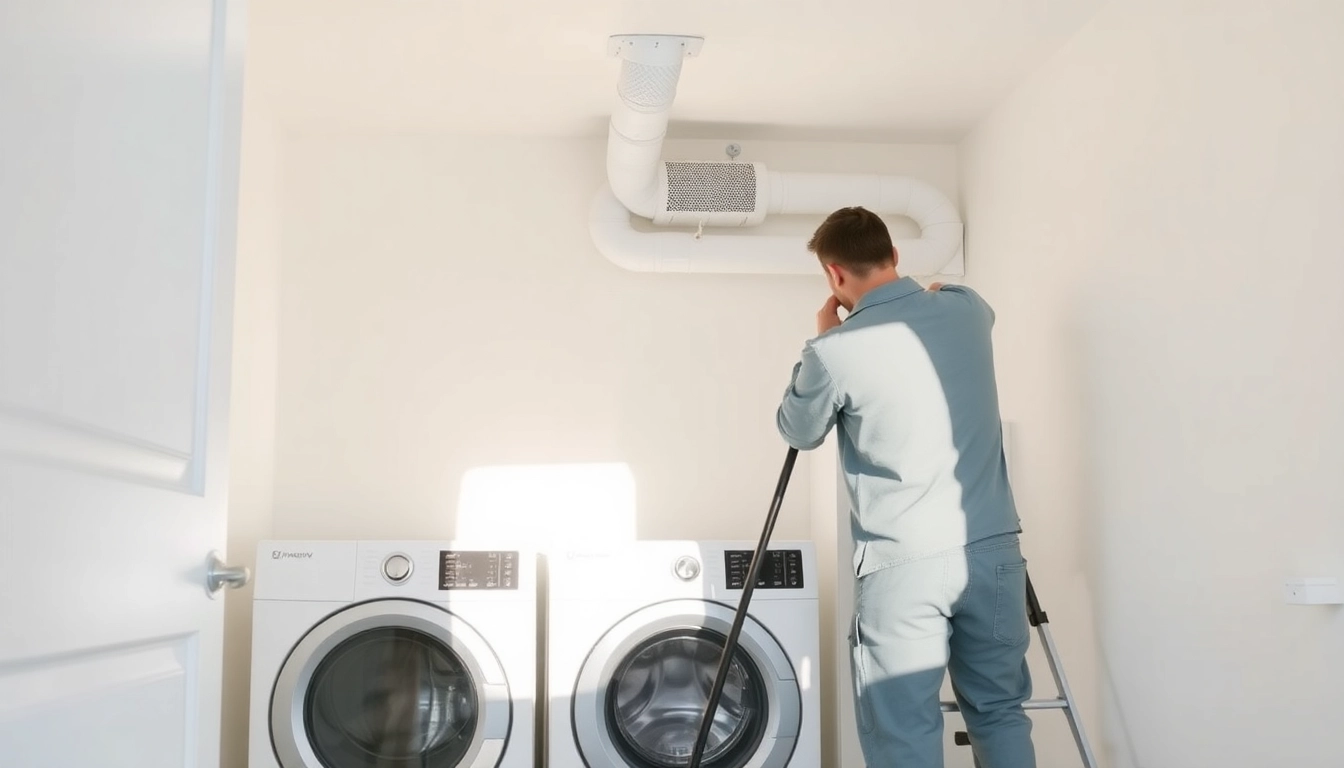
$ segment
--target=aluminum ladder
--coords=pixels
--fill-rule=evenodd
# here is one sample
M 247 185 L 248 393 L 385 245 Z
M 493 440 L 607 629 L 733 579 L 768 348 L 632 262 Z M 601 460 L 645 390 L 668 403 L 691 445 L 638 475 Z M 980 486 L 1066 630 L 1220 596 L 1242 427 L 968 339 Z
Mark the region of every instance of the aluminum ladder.
M 1050 633 L 1047 614 L 1042 611 L 1028 573 L 1026 583 L 1028 620 L 1037 630 L 1058 690 L 1058 697 L 1046 699 L 1033 699 L 1023 703 L 1024 710 L 1042 710 L 1059 709 L 1064 711 L 1079 751 L 1084 768 L 1096 768 L 1097 764 L 1076 709 L 1075 701 L 1064 672 L 1057 648 Z M 971 741 L 966 731 L 957 731 L 954 736 L 954 743 L 959 746 L 971 746 Z M 960 712 L 960 706 L 954 701 L 940 703 L 943 713 Z M 977 755 L 973 760 L 976 768 L 982 767 Z

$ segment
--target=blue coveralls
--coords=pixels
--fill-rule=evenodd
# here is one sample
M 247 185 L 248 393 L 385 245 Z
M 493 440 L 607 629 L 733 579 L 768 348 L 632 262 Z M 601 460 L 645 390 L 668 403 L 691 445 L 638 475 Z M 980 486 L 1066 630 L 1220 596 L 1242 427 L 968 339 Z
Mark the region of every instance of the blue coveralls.
M 865 760 L 870 768 L 942 768 L 943 748 L 939 695 L 945 671 L 949 672 L 977 755 L 984 768 L 1034 768 L 1031 724 L 1020 705 L 1031 696 L 1031 681 L 1025 658 L 1029 642 L 1025 592 L 1026 564 L 1018 545 L 1019 521 L 1006 471 L 991 340 L 994 312 L 976 292 L 960 285 L 929 292 L 911 278 L 901 278 L 867 292 L 841 325 L 807 342 L 777 414 L 778 428 L 788 444 L 805 451 L 820 446 L 833 426 L 837 429 L 841 465 L 851 502 L 856 597 L 850 640 L 857 718 Z

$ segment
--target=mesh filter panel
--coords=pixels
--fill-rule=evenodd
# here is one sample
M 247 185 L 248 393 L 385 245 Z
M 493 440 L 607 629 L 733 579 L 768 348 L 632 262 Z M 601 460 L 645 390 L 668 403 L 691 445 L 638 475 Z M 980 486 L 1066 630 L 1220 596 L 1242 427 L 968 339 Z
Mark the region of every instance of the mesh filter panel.
M 748 163 L 688 162 L 665 162 L 667 181 L 666 210 L 670 212 L 720 212 L 753 213 L 757 206 L 757 179 L 754 165 Z

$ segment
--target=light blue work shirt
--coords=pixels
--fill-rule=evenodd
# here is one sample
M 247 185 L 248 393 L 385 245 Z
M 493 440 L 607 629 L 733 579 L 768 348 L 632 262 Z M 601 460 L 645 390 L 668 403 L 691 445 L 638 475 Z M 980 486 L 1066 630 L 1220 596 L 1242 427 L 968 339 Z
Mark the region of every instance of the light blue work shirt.
M 820 446 L 833 426 L 837 428 L 841 464 L 851 503 L 855 574 L 859 575 L 1005 533 L 1021 532 L 1006 470 L 991 337 L 995 316 L 990 306 L 971 288 L 952 285 L 930 292 L 908 277 L 879 286 L 862 297 L 841 325 L 807 342 L 777 414 L 778 429 L 789 445 L 804 451 Z

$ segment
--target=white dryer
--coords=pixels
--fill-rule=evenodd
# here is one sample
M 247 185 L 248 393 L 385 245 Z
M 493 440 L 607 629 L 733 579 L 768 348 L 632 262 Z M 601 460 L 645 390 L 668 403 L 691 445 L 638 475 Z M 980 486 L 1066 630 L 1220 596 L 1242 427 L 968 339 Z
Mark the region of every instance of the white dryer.
M 548 556 L 548 697 L 547 750 L 550 768 L 674 768 L 687 765 L 756 542 L 643 541 L 610 548 L 560 551 Z M 760 574 L 703 762 L 704 768 L 817 768 L 820 764 L 819 611 L 814 548 L 809 542 L 772 543 Z
M 537 627 L 536 555 L 525 551 L 469 548 L 450 542 L 265 541 L 259 545 L 254 598 L 249 765 L 253 768 L 517 768 L 534 765 Z

